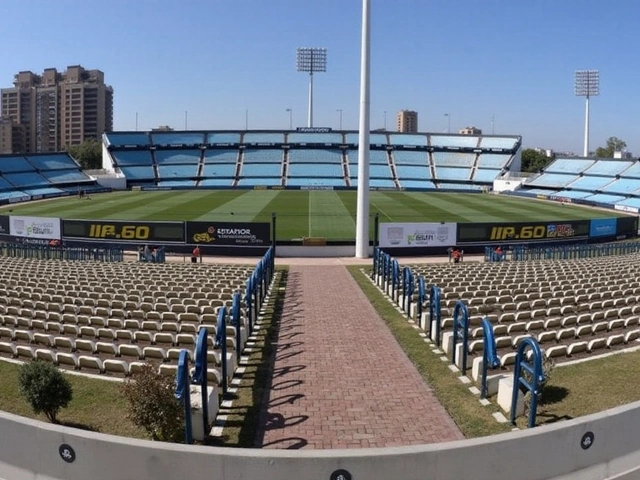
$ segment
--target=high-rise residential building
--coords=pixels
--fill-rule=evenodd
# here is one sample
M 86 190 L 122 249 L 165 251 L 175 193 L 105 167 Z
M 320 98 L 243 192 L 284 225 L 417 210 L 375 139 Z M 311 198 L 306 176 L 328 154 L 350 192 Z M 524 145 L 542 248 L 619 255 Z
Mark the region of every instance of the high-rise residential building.
M 406 110 L 402 110 L 397 113 L 397 131 L 405 133 L 418 133 L 418 113 L 415 111 Z
M 26 152 L 48 152 L 59 151 L 69 146 L 79 144 L 88 139 L 100 140 L 102 133 L 113 130 L 113 88 L 104 83 L 104 73 L 99 70 L 86 70 L 79 65 L 67 67 L 66 72 L 59 72 L 54 68 L 45 69 L 41 76 L 29 71 L 21 72 L 14 76 L 14 87 L 0 90 L 1 96 L 1 115 L 23 126 Z
M 0 154 L 21 153 L 26 152 L 25 133 L 25 128 L 21 125 L 8 118 L 0 117 Z
M 477 128 L 473 126 L 469 126 L 459 130 L 459 134 L 464 135 L 482 135 L 482 130 Z

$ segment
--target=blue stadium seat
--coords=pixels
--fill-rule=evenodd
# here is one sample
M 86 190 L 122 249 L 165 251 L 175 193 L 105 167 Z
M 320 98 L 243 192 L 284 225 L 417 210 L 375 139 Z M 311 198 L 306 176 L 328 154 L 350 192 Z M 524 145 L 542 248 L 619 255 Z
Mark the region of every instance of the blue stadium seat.
M 205 164 L 218 163 L 237 163 L 238 155 L 238 150 L 230 149 L 215 149 L 211 150 L 207 149 L 204 154 Z
M 584 176 L 579 178 L 575 181 L 570 184 L 570 188 L 574 189 L 592 191 L 601 189 L 608 184 L 612 182 L 615 179 L 611 177 L 593 176 L 588 176 Z
M 208 178 L 201 180 L 199 185 L 204 187 L 209 186 L 224 187 L 228 187 L 232 186 L 233 180 L 228 178 L 224 179 L 225 178 Z
M 127 178 L 127 180 L 155 180 L 155 176 L 154 171 L 152 166 L 128 166 L 120 168 L 122 172 Z
M 26 187 L 47 186 L 51 185 L 47 179 L 41 175 L 35 172 L 24 172 L 22 173 L 5 173 L 4 177 L 8 182 L 17 187 Z
M 15 172 L 24 172 L 35 171 L 35 168 L 29 163 L 25 157 L 19 156 L 2 156 L 0 159 L 0 173 Z
M 625 206 L 639 208 L 640 210 L 640 198 L 630 198 L 625 200 L 617 202 L 616 201 L 616 205 L 620 205 Z
M 478 168 L 485 168 L 500 169 L 504 167 L 508 162 L 511 157 L 511 154 L 501 154 L 487 153 L 483 153 L 479 156 L 477 164 Z
M 607 193 L 630 194 L 639 190 L 640 190 L 640 181 L 636 179 L 623 178 L 615 180 L 604 188 L 602 190 Z
M 321 132 L 295 132 L 287 134 L 287 144 L 306 144 L 310 143 L 321 144 L 330 144 L 339 145 L 343 143 L 343 137 L 341 133 Z
M 337 149 L 289 149 L 288 158 L 290 163 L 297 162 L 312 163 L 336 163 L 338 164 L 342 162 L 342 151 Z
M 195 181 L 191 180 L 162 180 L 158 182 L 158 186 L 165 187 L 178 187 L 193 188 L 195 185 Z
M 473 148 L 477 148 L 479 139 L 481 137 L 466 135 L 431 135 L 431 146 L 438 147 L 450 147 Z
M 79 169 L 79 165 L 67 154 L 41 154 L 43 155 L 29 156 L 27 158 L 28 162 L 36 169 L 44 171 L 49 170 Z
M 45 188 L 25 189 L 24 188 L 24 192 L 32 196 L 36 196 L 40 195 L 45 196 L 57 196 L 63 194 L 65 191 L 61 189 L 53 187 L 43 187 Z
M 480 145 L 482 149 L 506 149 L 510 150 L 515 148 L 518 140 L 517 138 L 503 137 L 491 137 L 483 136 Z
M 527 185 L 541 186 L 556 187 L 565 187 L 578 178 L 578 175 L 572 174 L 543 173 L 532 181 L 527 183 Z
M 155 150 L 155 160 L 158 165 L 165 164 L 199 164 L 201 154 L 200 150 L 194 149 L 182 149 L 180 150 Z
M 369 174 L 370 178 L 377 178 L 390 179 L 390 181 L 392 177 L 390 167 L 387 165 L 370 165 Z M 349 167 L 350 178 L 358 178 L 358 166 L 351 164 Z
M 599 203 L 610 204 L 614 204 L 621 201 L 625 199 L 624 196 L 605 194 L 596 194 L 584 198 L 585 200 L 594 202 Z
M 375 178 L 371 178 L 369 183 L 371 188 L 396 188 L 396 186 L 393 180 L 389 179 Z M 352 186 L 354 186 L 353 183 Z
M 428 180 L 421 180 L 412 179 L 408 180 L 400 180 L 400 183 L 403 188 L 427 189 L 435 189 L 436 187 L 435 182 Z
M 298 186 L 305 187 L 322 186 L 341 187 L 346 186 L 345 180 L 342 178 L 308 178 L 299 177 L 295 178 L 291 178 L 287 179 L 287 186 Z
M 148 134 L 143 132 L 111 132 L 106 134 L 107 145 L 115 147 L 132 146 L 145 146 L 149 145 L 150 141 Z
M 238 186 L 280 186 L 282 182 L 280 177 L 264 178 L 254 178 L 242 177 L 238 182 Z
M 274 163 L 281 164 L 283 160 L 283 149 L 255 149 L 245 148 L 243 155 L 243 163 Z
M 493 182 L 500 174 L 500 170 L 490 169 L 477 169 L 474 176 L 473 180 L 476 182 Z
M 426 151 L 400 150 L 394 150 L 392 153 L 393 160 L 396 165 L 428 165 L 429 161 L 428 154 Z
M 271 144 L 284 144 L 284 133 L 277 132 L 249 132 L 243 134 L 242 142 L 246 144 L 258 144 L 262 143 Z
M 76 167 L 75 169 L 62 170 L 46 171 L 41 172 L 44 177 L 48 179 L 50 183 L 55 184 L 78 182 L 84 182 L 92 180 L 89 177 Z
M 240 133 L 232 132 L 210 132 L 206 134 L 206 143 L 211 145 L 212 144 L 220 144 L 235 145 L 240 143 Z
M 576 174 L 584 171 L 596 162 L 590 159 L 576 158 L 559 158 L 543 169 L 547 173 L 567 173 Z
M 23 191 L 14 190 L 12 191 L 0 192 L 0 200 L 23 198 L 28 199 L 29 195 L 25 192 Z
M 122 151 L 112 151 L 111 154 L 116 161 L 116 165 L 121 167 L 123 166 L 148 165 L 152 165 L 152 159 L 151 154 L 149 150 L 126 150 Z
M 181 178 L 192 178 L 197 176 L 198 165 L 158 165 L 158 176 L 160 180 L 176 179 Z
M 630 167 L 620 174 L 621 177 L 626 178 L 640 178 L 640 161 L 636 161 Z
M 433 178 L 432 177 L 430 169 L 426 166 L 410 166 L 400 165 L 396 167 L 396 173 L 399 180 L 404 184 L 404 179 L 421 179 L 425 180 Z
M 236 168 L 236 164 L 215 163 L 217 164 L 205 164 L 203 168 L 202 177 L 234 177 Z
M 436 180 L 470 180 L 471 169 L 467 168 L 444 167 L 438 166 L 436 169 Z
M 386 134 L 376 133 L 371 133 L 369 137 L 369 141 L 370 145 L 388 145 Z M 351 145 L 359 145 L 359 133 L 347 133 L 345 136 L 345 143 Z
M 433 152 L 432 155 L 433 161 L 437 168 L 442 166 L 465 167 L 472 167 L 475 160 L 475 153 L 445 152 Z
M 427 147 L 427 134 L 412 134 L 394 133 L 390 133 L 389 136 L 389 143 L 392 145 L 396 145 L 403 146 L 401 145 L 412 146 L 418 146 Z
M 242 168 L 241 175 L 244 177 L 277 177 L 281 176 L 282 167 L 281 164 L 256 163 L 256 164 L 247 163 L 243 163 Z
M 387 165 L 389 164 L 386 150 L 370 150 L 369 155 L 369 164 L 372 165 L 376 164 L 383 165 Z M 359 155 L 357 150 L 347 150 L 347 156 L 349 164 L 357 164 Z
M 200 145 L 204 143 L 204 134 L 195 132 L 151 132 L 150 134 L 152 145 Z
M 438 184 L 440 189 L 447 190 L 455 190 L 474 191 L 478 191 L 482 189 L 482 186 L 465 183 L 445 182 L 439 182 Z
M 595 163 L 583 172 L 587 175 L 599 175 L 614 176 L 620 174 L 630 167 L 634 163 L 630 161 L 618 160 L 606 159 L 608 160 L 600 160 L 595 162 Z
M 11 189 L 15 188 L 8 182 L 2 177 L 0 175 L 0 191 L 2 191 Z
M 324 164 L 316 163 L 312 164 L 290 163 L 288 170 L 288 176 L 291 177 L 310 178 L 317 177 L 338 177 L 343 178 L 342 166 L 339 164 Z

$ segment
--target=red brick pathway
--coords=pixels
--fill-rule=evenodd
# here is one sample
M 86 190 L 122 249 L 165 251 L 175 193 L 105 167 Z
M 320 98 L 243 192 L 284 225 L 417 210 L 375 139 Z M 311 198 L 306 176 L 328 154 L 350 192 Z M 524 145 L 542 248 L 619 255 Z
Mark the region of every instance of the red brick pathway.
M 291 266 L 276 346 L 270 389 L 266 395 L 256 445 L 263 448 L 298 449 L 322 449 L 384 447 L 449 441 L 463 438 L 459 430 L 397 343 L 395 339 L 344 266 Z

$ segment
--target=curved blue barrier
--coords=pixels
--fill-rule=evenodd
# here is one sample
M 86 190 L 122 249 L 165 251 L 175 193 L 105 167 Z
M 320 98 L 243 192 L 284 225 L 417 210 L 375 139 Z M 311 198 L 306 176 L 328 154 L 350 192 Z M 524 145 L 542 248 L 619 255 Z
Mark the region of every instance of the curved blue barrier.
M 189 368 L 188 364 L 189 360 L 188 353 L 184 348 L 180 353 L 175 383 L 176 383 L 175 396 L 178 400 L 181 400 L 184 405 L 185 413 L 185 443 L 189 444 L 193 444 L 193 439 L 191 417 L 190 385 L 189 376 Z
M 530 400 L 528 428 L 534 428 L 537 409 L 538 397 L 541 391 L 541 386 L 545 381 L 542 368 L 542 354 L 538 342 L 532 338 L 526 338 L 518 347 L 514 371 L 514 375 L 510 421 L 515 426 L 517 400 L 521 385 L 527 391 L 531 391 Z M 526 360 L 524 353 L 527 348 L 531 348 L 532 356 L 530 361 Z M 531 385 L 522 375 L 523 369 L 530 374 L 532 381 Z
M 457 349 L 457 341 L 461 339 L 462 345 L 462 365 L 461 369 L 462 375 L 466 375 L 468 352 L 469 317 L 467 306 L 459 299 L 454 306 L 453 317 L 453 347 L 452 356 L 453 364 L 456 365 L 458 360 L 456 355 Z
M 486 317 L 482 319 L 481 324 L 483 331 L 483 338 L 484 342 L 481 387 L 481 398 L 483 399 L 487 397 L 487 371 L 490 367 L 492 370 L 500 366 L 500 361 L 497 355 L 496 341 L 492 325 L 489 319 Z
M 437 285 L 432 285 L 430 290 L 429 309 L 429 329 L 433 341 L 433 326 L 435 320 L 435 334 L 436 336 L 435 341 L 438 348 L 441 344 L 441 340 L 440 336 L 441 332 L 441 313 L 440 290 Z
M 409 267 L 404 267 L 402 271 L 402 308 L 407 314 L 409 317 L 411 314 L 410 310 L 411 308 L 411 301 L 415 288 L 414 275 L 412 271 Z
M 209 432 L 208 413 L 208 371 L 207 359 L 208 349 L 208 329 L 204 327 L 199 330 L 196 344 L 195 353 L 195 369 L 192 382 L 201 386 L 201 397 L 203 413 L 203 424 L 205 435 Z
M 241 340 L 242 336 L 241 336 L 240 301 L 240 294 L 237 292 L 235 292 L 232 298 L 231 317 L 230 321 L 231 325 L 235 327 L 236 333 L 236 352 L 237 358 L 239 361 L 242 349 Z
M 397 304 L 399 296 L 400 276 L 400 268 L 399 263 L 395 258 L 392 262 L 392 286 L 391 297 Z

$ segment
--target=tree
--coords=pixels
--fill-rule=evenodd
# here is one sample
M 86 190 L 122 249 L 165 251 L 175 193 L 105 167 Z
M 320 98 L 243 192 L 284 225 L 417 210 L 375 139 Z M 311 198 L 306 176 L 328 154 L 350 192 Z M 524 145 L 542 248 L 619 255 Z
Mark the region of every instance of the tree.
M 51 364 L 39 361 L 32 361 L 21 366 L 19 373 L 19 382 L 21 394 L 25 396 L 27 400 L 36 414 L 43 412 L 51 423 L 57 423 L 57 414 L 61 408 L 66 408 L 71 400 L 73 395 L 71 386 L 69 382 L 57 368 Z
M 596 157 L 601 158 L 614 158 L 614 152 L 623 151 L 627 146 L 626 142 L 614 136 L 615 137 L 609 137 L 606 143 L 606 147 L 598 147 L 596 150 Z
M 159 374 L 154 366 L 150 364 L 145 364 L 140 371 L 124 383 L 122 388 L 129 405 L 129 417 L 134 424 L 146 430 L 153 440 L 176 442 L 181 441 L 184 433 L 184 407 L 174 395 L 175 386 L 174 378 Z
M 547 166 L 553 159 L 546 156 L 543 152 L 533 149 L 524 149 L 521 154 L 521 170 L 524 172 L 537 172 L 541 169 Z
M 102 143 L 93 139 L 89 139 L 78 145 L 68 146 L 68 152 L 72 157 L 78 161 L 82 168 L 86 170 L 102 168 Z

